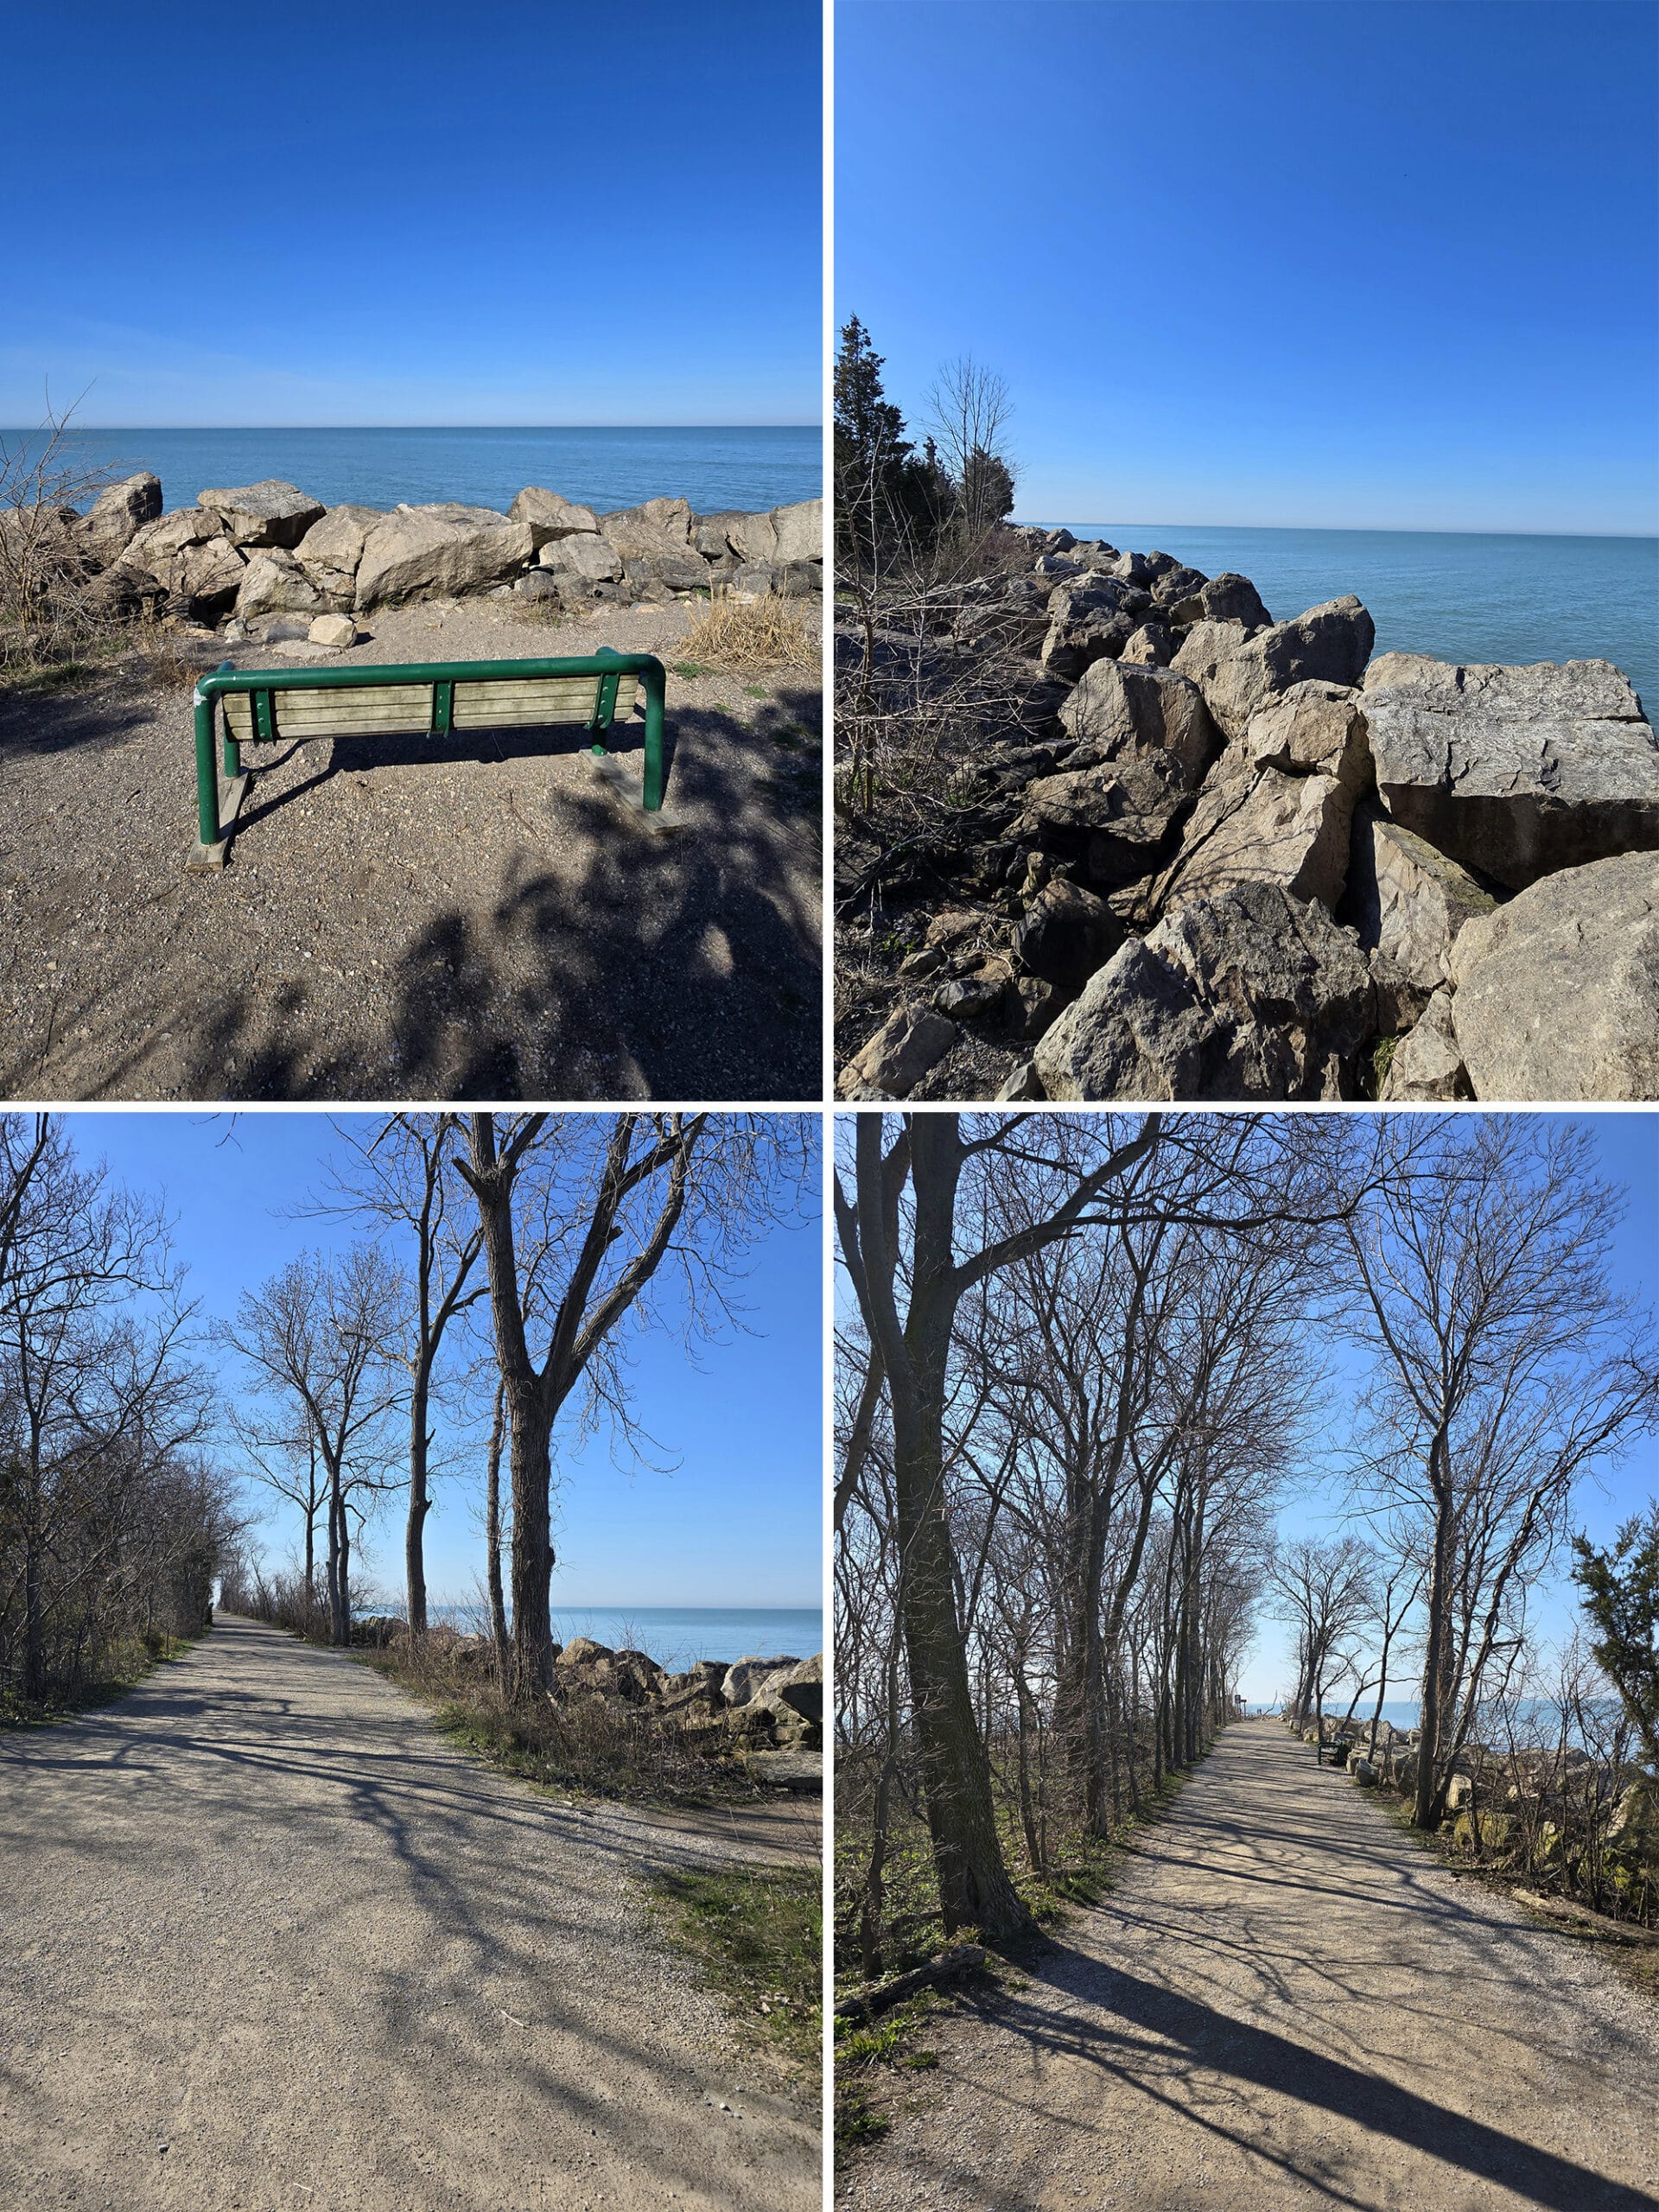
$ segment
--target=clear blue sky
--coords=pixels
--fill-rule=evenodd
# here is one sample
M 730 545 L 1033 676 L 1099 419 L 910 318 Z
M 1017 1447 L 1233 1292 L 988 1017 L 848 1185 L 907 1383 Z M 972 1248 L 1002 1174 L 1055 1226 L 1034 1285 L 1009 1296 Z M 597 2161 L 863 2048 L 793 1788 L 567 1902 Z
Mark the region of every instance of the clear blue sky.
M 822 1244 L 817 1222 L 773 1232 L 753 1251 L 740 1294 L 750 1330 L 702 1349 L 694 1365 L 670 1337 L 642 1338 L 632 1370 L 639 1414 L 676 1468 L 672 1474 L 618 1468 L 603 1436 L 578 1453 L 556 1436 L 559 1565 L 554 1582 L 555 1605 L 819 1605 L 822 1595 Z M 165 1191 L 192 1292 L 208 1316 L 230 1317 L 241 1288 L 256 1285 L 308 1244 L 328 1249 L 351 1242 L 352 1229 L 336 1219 L 289 1219 L 285 1212 L 325 1188 L 324 1160 L 335 1140 L 326 1115 L 303 1112 L 229 1116 L 84 1111 L 62 1117 L 84 1160 L 105 1160 L 113 1179 L 137 1191 Z M 435 1600 L 470 1600 L 482 1573 L 483 1433 L 467 1439 L 440 1427 L 440 1452 L 453 1462 L 437 1480 L 437 1508 L 428 1522 L 428 1578 Z M 395 1598 L 402 1585 L 402 1497 L 395 1495 L 367 1546 L 376 1586 Z M 299 1517 L 289 1508 L 263 1528 L 258 1541 L 276 1562 L 299 1546 Z
M 1640 533 L 1658 528 L 1659 12 L 1645 0 L 837 0 L 836 275 L 838 320 L 856 311 L 887 360 L 889 392 L 914 420 L 938 363 L 969 353 L 1011 387 L 1021 517 L 1111 517 L 1174 524 Z
M 1574 1117 L 1594 1138 L 1602 1178 L 1627 1192 L 1627 1208 L 1613 1235 L 1609 1275 L 1616 1287 L 1645 1307 L 1659 1307 L 1659 1114 L 1611 1111 Z M 1573 1523 L 1597 1541 L 1607 1541 L 1622 1522 L 1659 1494 L 1659 1446 L 1648 1438 L 1629 1453 L 1605 1487 L 1586 1483 L 1576 1493 Z M 1277 1623 L 1263 1619 L 1243 1680 L 1245 1696 L 1254 1702 L 1271 1700 L 1284 1690 L 1294 1672 L 1292 1633 Z M 1287 1538 L 1336 1534 L 1343 1528 L 1340 1486 L 1334 1482 L 1324 1489 L 1315 1484 L 1280 1516 L 1280 1529 Z M 1330 1440 L 1334 1460 L 1346 1440 L 1344 1398 L 1366 1370 L 1367 1361 L 1357 1347 L 1339 1345 L 1329 1349 L 1332 1367 Z M 1561 1561 L 1533 1615 L 1541 1637 L 1552 1642 L 1568 1633 L 1577 1615 L 1576 1597 Z M 1401 1680 L 1390 1691 L 1391 1697 L 1414 1695 L 1411 1682 Z
M 7 275 L 0 337 L 0 423 L 35 423 L 45 377 L 60 402 L 92 383 L 83 421 L 119 426 L 813 423 L 821 406 L 821 22 L 815 0 L 621 0 L 594 7 L 572 0 L 295 0 L 275 13 L 189 1 L 66 0 L 9 10 L 3 47 L 9 93 L 0 157 Z

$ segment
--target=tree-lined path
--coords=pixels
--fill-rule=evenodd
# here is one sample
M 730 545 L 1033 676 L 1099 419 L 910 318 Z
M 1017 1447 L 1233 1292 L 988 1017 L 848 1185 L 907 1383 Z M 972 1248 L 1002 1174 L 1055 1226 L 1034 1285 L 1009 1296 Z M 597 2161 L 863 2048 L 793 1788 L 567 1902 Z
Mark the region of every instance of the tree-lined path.
M 744 2087 L 753 2077 L 718 2008 L 652 1934 L 633 1877 L 652 1866 L 742 1857 L 741 1839 L 673 1830 L 620 1809 L 575 1810 L 470 1763 L 434 1733 L 427 1713 L 369 1670 L 251 1622 L 224 1618 L 203 1643 L 115 1706 L 61 1726 L 0 1738 L 0 2204 L 196 2212 L 203 2206 L 427 2212 L 427 2208 L 703 2208 L 703 2212 L 805 2212 L 821 2196 L 816 2113 Z
M 1312 1752 L 1266 1719 L 1229 1728 L 1102 1906 L 1080 1916 L 1033 1960 L 1024 1985 L 925 2037 L 942 2055 L 925 2101 L 872 2155 L 852 2158 L 845 2201 L 857 2208 L 973 2207 L 976 2212 L 1048 2212 L 1108 2206 L 1154 2212 L 1343 2206 L 1377 2212 L 1485 2212 L 1532 2206 L 1574 2212 L 1659 2205 L 1659 2013 L 1564 1936 L 1534 1925 L 1509 1902 L 1447 1874 L 1343 1773 L 1315 1767 Z

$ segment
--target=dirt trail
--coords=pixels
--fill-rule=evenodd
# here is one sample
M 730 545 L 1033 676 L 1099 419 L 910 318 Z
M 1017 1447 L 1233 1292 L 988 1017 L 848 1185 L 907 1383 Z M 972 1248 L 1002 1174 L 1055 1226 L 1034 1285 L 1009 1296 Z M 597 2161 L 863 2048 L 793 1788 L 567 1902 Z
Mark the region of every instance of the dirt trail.
M 705 1864 L 745 1855 L 741 1840 L 658 1829 L 636 1815 L 572 1811 L 468 1762 L 433 1733 L 426 1713 L 370 1670 L 250 1622 L 224 1619 L 203 1644 L 114 1707 L 60 1727 L 0 1739 L 0 2205 L 169 2212 L 220 2208 L 426 2212 L 428 2208 L 702 2208 L 702 2212 L 804 2212 L 820 2202 L 817 2114 L 788 2096 L 747 2088 L 765 2063 L 740 2055 L 719 2008 L 652 1934 L 632 1876 L 651 1864 Z
M 946 2206 L 1021 2212 L 1109 2205 L 1149 2212 L 1342 2206 L 1433 2212 L 1544 2206 L 1567 2212 L 1659 2203 L 1659 2014 L 1563 1937 L 1528 1923 L 1516 1907 L 1442 1871 L 1344 1775 L 1323 1768 L 1274 1721 L 1230 1729 L 1102 1908 L 1085 1914 L 1032 1964 L 1027 1985 L 928 2035 L 942 2058 L 885 2143 L 850 2159 L 844 2201 L 857 2208 Z

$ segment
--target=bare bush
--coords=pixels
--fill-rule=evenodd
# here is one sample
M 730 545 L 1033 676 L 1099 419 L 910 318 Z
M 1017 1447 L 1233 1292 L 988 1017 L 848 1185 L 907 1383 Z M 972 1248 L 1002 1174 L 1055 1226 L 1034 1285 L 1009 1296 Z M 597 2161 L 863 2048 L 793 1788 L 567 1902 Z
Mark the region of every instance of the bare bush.
M 70 423 L 74 409 L 56 412 L 48 402 L 41 429 L 15 444 L 0 436 L 0 668 L 35 670 L 67 658 L 107 627 L 109 606 L 81 524 L 82 512 L 114 479 L 114 471 L 94 465 L 75 445 Z

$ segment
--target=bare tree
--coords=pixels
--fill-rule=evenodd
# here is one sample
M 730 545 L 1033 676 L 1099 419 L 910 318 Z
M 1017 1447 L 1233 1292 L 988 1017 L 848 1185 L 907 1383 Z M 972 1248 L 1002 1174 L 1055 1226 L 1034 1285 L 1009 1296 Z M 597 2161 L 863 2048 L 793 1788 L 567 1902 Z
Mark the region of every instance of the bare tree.
M 1300 1716 L 1313 1711 L 1318 1758 L 1322 1759 L 1324 1704 L 1327 1693 L 1349 1669 L 1357 1655 L 1344 1643 L 1370 1621 L 1375 1611 L 1373 1588 L 1376 1561 L 1373 1549 L 1360 1539 L 1350 1536 L 1322 1540 L 1300 1539 L 1284 1547 L 1274 1558 L 1268 1573 L 1269 1587 L 1279 1615 L 1294 1626 L 1297 1634 L 1298 1677 L 1294 1711 Z

